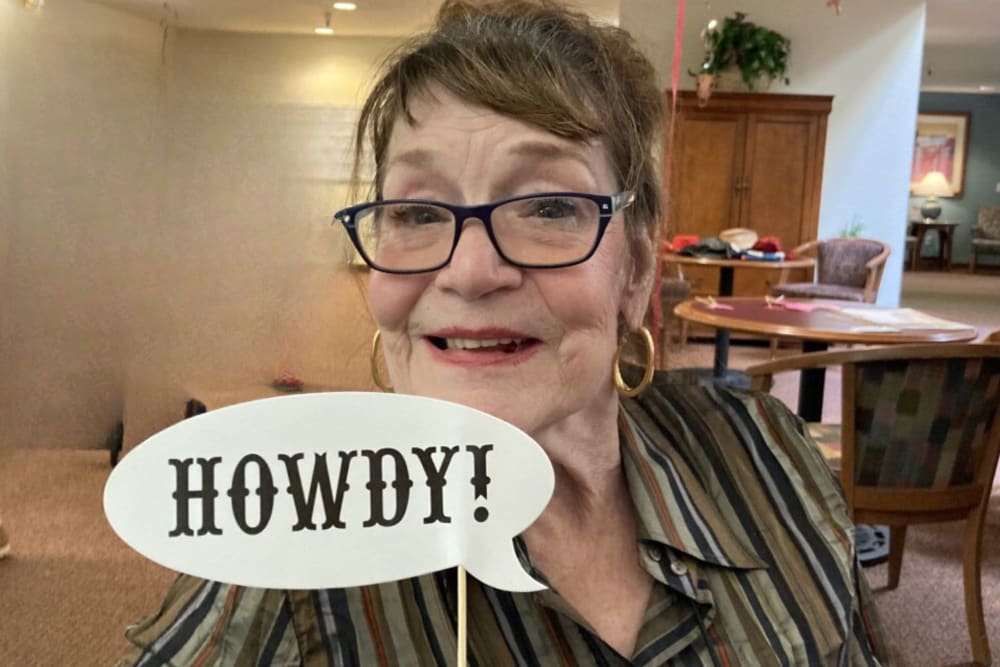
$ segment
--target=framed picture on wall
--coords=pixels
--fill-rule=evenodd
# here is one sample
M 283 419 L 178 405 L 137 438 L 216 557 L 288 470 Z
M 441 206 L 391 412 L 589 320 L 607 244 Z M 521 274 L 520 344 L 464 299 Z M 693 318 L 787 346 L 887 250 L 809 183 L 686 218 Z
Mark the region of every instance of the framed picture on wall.
M 918 114 L 911 178 L 911 192 L 927 173 L 934 171 L 942 172 L 949 182 L 954 197 L 963 197 L 970 117 L 970 112 L 936 112 Z

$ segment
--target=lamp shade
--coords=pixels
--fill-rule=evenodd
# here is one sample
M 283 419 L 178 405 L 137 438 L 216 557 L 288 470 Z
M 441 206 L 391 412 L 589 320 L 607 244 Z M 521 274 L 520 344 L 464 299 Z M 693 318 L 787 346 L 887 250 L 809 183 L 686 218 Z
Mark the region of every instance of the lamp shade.
M 953 192 L 947 179 L 941 171 L 933 171 L 926 174 L 922 180 L 915 186 L 913 194 L 919 196 L 932 197 L 951 196 Z

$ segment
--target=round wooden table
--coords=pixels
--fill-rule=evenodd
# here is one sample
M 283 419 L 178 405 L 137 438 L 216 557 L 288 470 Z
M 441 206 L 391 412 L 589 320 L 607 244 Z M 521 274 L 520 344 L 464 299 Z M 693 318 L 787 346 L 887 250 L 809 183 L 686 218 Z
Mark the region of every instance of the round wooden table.
M 723 308 L 712 308 L 707 304 L 693 299 L 682 302 L 674 310 L 675 315 L 689 321 L 720 328 L 730 329 L 770 337 L 802 339 L 804 352 L 823 351 L 832 343 L 875 345 L 969 341 L 979 335 L 976 327 L 958 328 L 907 328 L 896 331 L 876 330 L 862 321 L 844 314 L 840 309 L 851 308 L 890 311 L 872 304 L 827 300 L 794 299 L 794 302 L 821 307 L 809 312 L 788 309 L 780 305 L 770 306 L 763 297 L 729 297 L 714 300 Z M 825 369 L 808 369 L 803 371 L 799 389 L 798 412 L 806 421 L 821 421 L 825 375 Z M 719 352 L 717 347 L 716 356 L 718 362 Z
M 810 257 L 780 260 L 747 260 L 736 258 L 706 257 L 691 256 L 674 253 L 667 253 L 661 256 L 665 262 L 683 266 L 703 266 L 719 268 L 718 297 L 730 297 L 733 292 L 735 269 L 766 270 L 783 270 L 812 268 L 815 264 L 815 259 Z M 730 332 L 728 328 L 717 327 L 715 337 L 715 360 L 713 366 L 714 376 L 719 377 L 724 376 L 728 363 L 728 356 Z
M 665 262 L 680 265 L 716 267 L 720 269 L 719 275 L 718 296 L 731 296 L 733 292 L 734 269 L 743 268 L 755 270 L 782 270 L 787 269 L 810 268 L 814 266 L 815 262 L 814 258 L 808 257 L 780 260 L 754 260 L 734 258 L 706 257 L 689 256 L 675 253 L 666 253 L 661 256 Z

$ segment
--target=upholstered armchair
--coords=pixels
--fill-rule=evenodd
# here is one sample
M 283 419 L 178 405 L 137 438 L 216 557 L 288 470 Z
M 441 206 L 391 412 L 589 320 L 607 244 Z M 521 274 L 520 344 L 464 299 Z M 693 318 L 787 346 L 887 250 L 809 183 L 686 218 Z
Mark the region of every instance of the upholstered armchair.
M 979 212 L 977 223 L 972 229 L 970 267 L 971 272 L 976 273 L 978 254 L 1000 254 L 1000 207 L 982 207 Z
M 815 255 L 814 281 L 810 282 L 788 283 L 788 270 L 782 271 L 778 284 L 770 288 L 774 296 L 821 298 L 871 303 L 876 299 L 886 260 L 890 252 L 889 247 L 878 240 L 855 238 L 835 238 L 824 240 L 814 240 L 798 246 L 790 252 L 794 257 Z
M 840 366 L 842 370 L 841 421 L 820 431 L 828 449 L 840 450 L 839 477 L 848 512 L 855 523 L 889 525 L 888 589 L 899 586 L 907 525 L 966 520 L 963 544 L 963 571 L 966 619 L 975 664 L 990 665 L 990 647 L 985 623 L 981 584 L 984 528 L 1000 451 L 1000 344 L 939 344 L 926 345 L 900 345 L 798 355 L 746 368 L 753 389 L 772 389 L 774 373 Z M 808 424 L 809 433 L 814 434 L 814 424 Z
M 687 337 L 687 321 L 676 318 L 673 313 L 674 308 L 683 301 L 692 297 L 692 285 L 681 275 L 674 277 L 664 277 L 660 288 L 660 295 L 663 318 L 663 327 L 661 343 L 662 350 L 671 342 L 671 331 L 675 326 L 679 326 L 679 341 L 681 348 L 685 345 Z

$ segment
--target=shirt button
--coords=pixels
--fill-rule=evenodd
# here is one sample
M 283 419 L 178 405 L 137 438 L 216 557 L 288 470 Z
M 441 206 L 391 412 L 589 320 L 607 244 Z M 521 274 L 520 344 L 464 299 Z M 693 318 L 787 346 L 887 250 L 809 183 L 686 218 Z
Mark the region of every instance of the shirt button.
M 656 562 L 662 561 L 663 553 L 662 548 L 658 545 L 652 544 L 647 547 L 647 554 L 652 561 Z
M 671 570 L 676 576 L 681 577 L 687 574 L 688 570 L 687 566 L 682 562 L 678 560 L 671 561 L 670 568 Z

